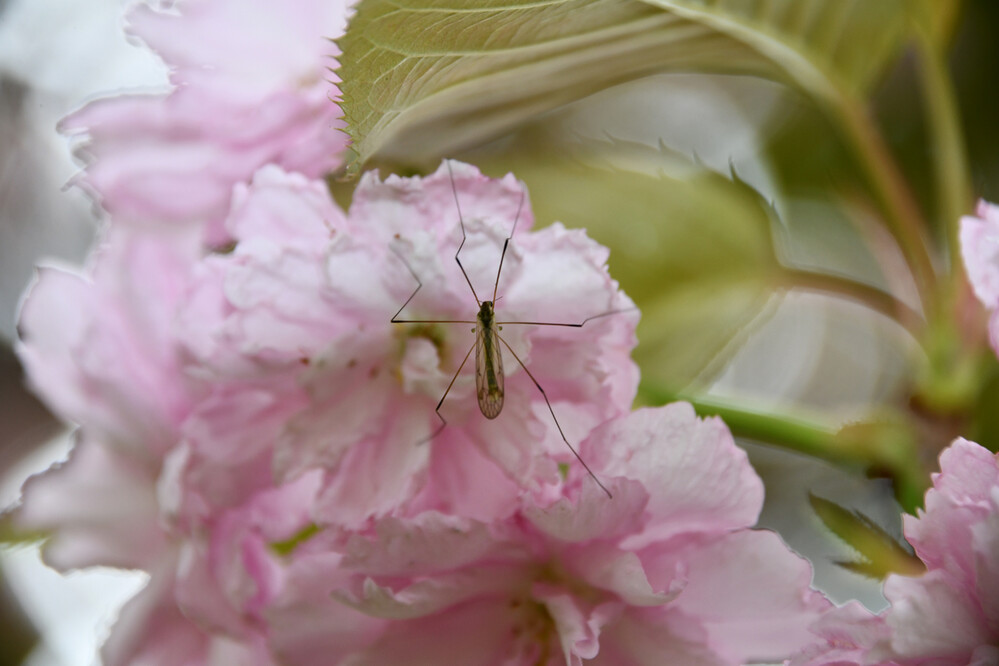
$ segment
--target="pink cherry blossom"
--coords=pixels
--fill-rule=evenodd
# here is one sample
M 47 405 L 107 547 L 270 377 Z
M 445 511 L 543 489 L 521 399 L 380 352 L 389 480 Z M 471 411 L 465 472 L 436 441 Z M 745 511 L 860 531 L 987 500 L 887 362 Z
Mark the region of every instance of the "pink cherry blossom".
M 388 517 L 343 538 L 341 568 L 353 574 L 347 586 L 335 595 L 345 603 L 388 622 L 378 639 L 346 660 L 349 664 L 582 664 L 741 664 L 747 661 L 781 659 L 813 640 L 807 628 L 829 604 L 809 587 L 810 565 L 787 549 L 774 533 L 749 530 L 762 504 L 762 485 L 720 420 L 699 421 L 689 405 L 679 404 L 622 416 L 595 429 L 582 447 L 615 495 L 610 501 L 586 475 L 573 468 L 559 498 L 539 505 L 528 495 L 517 515 L 488 522 L 430 511 L 408 518 Z
M 476 302 L 453 257 L 461 242 L 456 192 L 468 235 L 460 257 L 480 298 L 491 298 L 503 243 L 517 221 L 517 229 L 504 261 L 497 313 L 508 320 L 578 323 L 591 316 L 632 306 L 606 273 L 607 252 L 578 232 L 557 225 L 531 234 L 532 217 L 523 185 L 511 177 L 494 182 L 467 165 L 453 163 L 422 179 L 364 177 L 357 189 L 348 215 L 337 209 L 321 183 L 271 167 L 259 171 L 251 186 L 238 186 L 227 225 L 237 242 L 233 252 L 206 257 L 179 320 L 194 361 L 191 370 L 212 384 L 212 393 L 189 418 L 185 431 L 196 455 L 225 462 L 271 459 L 279 480 L 287 481 L 316 468 L 328 472 L 315 508 L 317 521 L 355 524 L 413 501 L 421 510 L 433 508 L 483 516 L 513 511 L 520 486 L 537 488 L 558 482 L 556 462 L 572 462 L 540 392 L 512 356 L 506 354 L 506 405 L 499 417 L 490 422 L 478 412 L 472 367 L 468 363 L 451 387 L 441 411 L 449 425 L 431 439 L 441 422 L 433 411 L 472 344 Z M 573 442 L 599 422 L 628 410 L 636 388 L 638 372 L 628 356 L 634 342 L 635 312 L 623 312 L 573 328 L 512 325 L 502 333 L 542 385 Z M 418 287 L 417 278 L 424 284 L 401 316 L 406 319 L 461 319 L 467 324 L 392 324 L 392 317 Z
M 999 508 L 999 458 L 979 445 L 959 438 L 940 457 L 941 472 L 933 476 L 934 487 L 927 492 L 924 510 L 916 517 L 906 516 L 904 520 L 905 535 L 927 567 L 927 572 L 919 577 L 890 576 L 885 584 L 885 595 L 892 604 L 885 618 L 892 631 L 892 650 L 907 663 L 931 663 L 943 666 L 999 664 Z
M 999 663 L 999 535 L 999 457 L 974 443 L 960 438 L 940 455 L 941 472 L 933 476 L 934 487 L 926 493 L 925 508 L 917 517 L 904 516 L 904 534 L 928 570 L 917 578 L 891 574 L 885 582 L 884 593 L 891 606 L 878 616 L 855 603 L 827 612 L 811 629 L 823 640 L 794 657 L 789 666 L 985 666 Z
M 976 216 L 966 216 L 961 219 L 960 236 L 961 250 L 969 280 L 977 297 L 985 307 L 992 311 L 989 326 L 991 346 L 999 355 L 999 207 L 981 199 L 978 204 Z
M 157 52 L 171 68 L 172 91 L 167 96 L 134 94 L 98 100 L 63 121 L 63 131 L 87 137 L 81 152 L 89 164 L 81 181 L 120 225 L 193 225 L 202 230 L 207 244 L 221 244 L 227 241 L 223 225 L 234 183 L 248 182 L 257 168 L 272 163 L 316 178 L 340 166 L 346 140 L 338 106 L 330 100 L 338 95 L 327 68 L 335 67 L 336 48 L 329 39 L 340 36 L 345 28 L 349 4 L 347 0 L 278 3 L 229 0 L 188 0 L 169 13 L 141 4 L 129 13 L 130 31 Z
M 226 663 L 223 655 L 242 654 L 241 663 L 266 663 L 267 652 L 290 663 L 323 663 L 315 655 L 353 654 L 371 644 L 386 624 L 334 600 L 331 595 L 352 573 L 339 566 L 342 555 L 311 539 L 287 562 L 279 545 L 322 526 L 332 531 L 363 527 L 371 517 L 442 512 L 485 523 L 513 519 L 525 490 L 546 498 L 562 486 L 556 463 L 577 464 L 561 440 L 542 395 L 517 364 L 508 359 L 507 406 L 498 419 L 488 421 L 478 413 L 470 368 L 457 379 L 443 409 L 449 427 L 427 442 L 438 422 L 434 409 L 473 338 L 466 325 L 393 324 L 390 320 L 422 280 L 424 286 L 408 307 L 417 317 L 475 319 L 476 303 L 453 258 L 462 236 L 454 193 L 458 195 L 469 238 L 461 256 L 478 291 L 490 297 L 503 242 L 517 223 L 497 292 L 497 310 L 515 321 L 579 322 L 591 315 L 632 306 L 606 272 L 606 249 L 559 225 L 535 233 L 524 186 L 511 177 L 492 181 L 468 166 L 455 163 L 424 179 L 364 179 L 347 214 L 335 206 L 323 183 L 269 166 L 235 189 L 226 229 L 236 241 L 231 251 L 204 254 L 197 229 L 115 227 L 83 278 L 47 268 L 23 305 L 19 351 L 33 385 L 61 415 L 80 424 L 78 446 L 68 463 L 29 482 L 18 518 L 21 526 L 53 533 L 46 557 L 59 568 L 110 565 L 144 569 L 153 576 L 147 589 L 128 605 L 104 649 L 106 663 Z M 628 311 L 595 320 L 580 329 L 512 325 L 503 334 L 542 384 L 575 444 L 594 425 L 628 411 L 638 374 L 629 357 L 637 313 Z

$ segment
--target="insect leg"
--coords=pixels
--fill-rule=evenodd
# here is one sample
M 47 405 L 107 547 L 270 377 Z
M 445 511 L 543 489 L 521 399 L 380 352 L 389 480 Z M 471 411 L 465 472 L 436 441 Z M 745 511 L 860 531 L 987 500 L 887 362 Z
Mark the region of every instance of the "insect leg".
M 419 442 L 419 444 L 427 443 L 439 435 L 446 426 L 447 422 L 440 412 L 442 406 L 452 387 L 471 354 L 472 350 L 476 347 L 474 343 L 470 348 L 451 380 L 439 401 L 435 409 L 435 413 L 441 421 L 440 426 L 432 433 L 427 437 Z
M 415 272 L 398 251 L 389 246 L 390 250 L 395 254 L 407 269 L 416 281 L 418 285 L 412 294 L 407 299 L 391 319 L 391 323 L 458 323 L 475 324 L 478 322 L 471 320 L 419 320 L 399 319 L 400 314 L 413 299 L 422 287 L 422 282 Z
M 577 323 L 548 322 L 534 321 L 497 321 L 496 325 L 527 325 L 550 326 L 556 326 L 580 328 L 590 321 L 612 315 L 639 310 L 636 306 L 628 308 L 613 310 L 596 315 L 588 317 L 581 322 Z
M 510 240 L 511 240 L 517 226 L 524 202 L 525 194 L 524 190 L 522 189 L 515 220 L 509 236 L 505 239 L 494 285 L 494 290 L 492 300 L 495 304 L 497 293 L 499 280 L 503 264 Z
M 455 254 L 455 260 L 458 265 L 476 300 L 477 305 L 481 307 L 481 303 L 467 274 L 459 258 L 459 254 L 465 243 L 467 238 L 465 230 L 458 196 L 455 184 L 450 160 L 446 160 L 449 173 L 452 191 L 459 217 L 459 221 L 462 234 L 462 240 Z
M 499 339 L 514 357 L 541 393 L 551 414 L 559 432 L 564 442 L 591 477 L 609 498 L 613 497 L 611 493 L 598 478 L 595 474 L 585 462 L 577 451 L 568 441 L 555 415 L 554 411 L 545 391 L 530 371 L 509 344 L 502 337 L 497 334 Z

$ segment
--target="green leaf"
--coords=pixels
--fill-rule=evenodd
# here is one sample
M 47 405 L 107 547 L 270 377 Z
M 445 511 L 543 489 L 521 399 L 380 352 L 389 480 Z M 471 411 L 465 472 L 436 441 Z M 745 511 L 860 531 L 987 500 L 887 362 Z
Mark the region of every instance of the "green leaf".
M 874 522 L 859 512 L 851 511 L 829 500 L 810 494 L 809 498 L 812 508 L 828 529 L 857 553 L 857 560 L 836 562 L 841 566 L 862 575 L 876 579 L 882 579 L 891 573 L 913 576 L 921 574 L 925 569 L 923 563 L 906 548 Z
M 897 50 L 907 28 L 906 0 L 649 0 L 547 0 L 522 3 L 505 0 L 362 0 L 341 44 L 342 104 L 360 163 L 374 156 L 401 161 L 427 160 L 484 141 L 545 112 L 618 83 L 662 72 L 726 72 L 761 76 L 793 84 L 823 104 L 837 106 L 840 97 L 865 89 Z

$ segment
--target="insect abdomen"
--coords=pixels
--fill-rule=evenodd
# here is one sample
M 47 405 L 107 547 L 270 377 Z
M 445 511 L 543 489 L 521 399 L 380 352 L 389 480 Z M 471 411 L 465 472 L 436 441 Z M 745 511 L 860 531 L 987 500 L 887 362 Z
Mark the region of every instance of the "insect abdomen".
M 504 377 L 501 352 L 493 312 L 493 304 L 489 301 L 484 301 L 477 316 L 476 361 L 476 383 L 478 403 L 482 414 L 489 419 L 496 418 L 502 410 L 504 399 Z

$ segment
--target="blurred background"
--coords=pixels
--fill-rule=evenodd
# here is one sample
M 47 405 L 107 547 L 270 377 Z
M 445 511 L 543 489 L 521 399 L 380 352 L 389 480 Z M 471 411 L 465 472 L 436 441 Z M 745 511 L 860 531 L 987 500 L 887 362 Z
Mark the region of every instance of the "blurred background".
M 621 153 L 634 169 L 637 156 L 645 155 L 649 174 L 667 174 L 661 190 L 661 219 L 687 223 L 615 237 L 619 220 L 650 221 L 641 209 L 630 210 L 626 181 L 604 227 L 591 229 L 592 236 L 614 248 L 611 271 L 636 298 L 657 285 L 644 284 L 619 257 L 647 251 L 663 264 L 716 261 L 733 270 L 778 256 L 782 262 L 831 270 L 875 285 L 883 278 L 852 225 L 810 189 L 817 183 L 843 183 L 843 152 L 813 109 L 777 84 L 732 76 L 669 75 L 627 84 L 575 104 L 510 137 L 460 156 L 497 174 L 517 163 L 517 174 L 530 185 L 538 219 L 573 222 L 573 208 L 599 210 L 600 203 L 577 197 L 574 203 L 551 193 L 578 191 L 587 176 L 568 165 L 545 169 L 545 154 L 567 141 L 601 146 L 601 160 L 611 162 Z M 129 42 L 122 30 L 123 0 L 0 0 L 0 509 L 15 504 L 22 480 L 66 455 L 69 431 L 26 391 L 13 349 L 18 303 L 37 263 L 80 267 L 102 222 L 96 207 L 69 182 L 81 166 L 56 128 L 60 118 L 95 97 L 126 91 L 166 89 L 166 71 L 158 59 L 141 46 Z M 650 309 L 644 316 L 642 373 L 671 379 L 709 377 L 712 396 L 751 396 L 757 405 L 812 407 L 845 423 L 891 395 L 902 382 L 912 342 L 901 328 L 865 308 L 811 293 L 792 292 L 775 299 L 735 273 L 733 280 L 673 294 L 670 313 L 682 299 L 691 319 L 682 326 Z M 75 666 L 96 663 L 95 651 L 122 602 L 143 585 L 142 576 L 110 571 L 82 572 L 62 577 L 40 565 L 37 543 L 0 547 L 0 664 Z M 901 528 L 889 485 L 776 449 L 744 442 L 768 487 L 763 521 L 816 564 L 816 583 L 838 601 L 856 597 L 876 611 L 883 602 L 877 584 L 836 566 L 851 551 L 824 531 L 806 505 L 809 492 L 858 508 L 897 537 Z M 965 1 L 953 29 L 951 67 L 961 107 L 976 195 L 999 201 L 999 4 L 992 0 Z M 912 58 L 904 54 L 878 84 L 873 101 L 884 132 L 918 193 L 931 181 L 932 154 L 928 152 Z M 718 194 L 707 180 L 731 170 L 777 207 L 781 233 L 763 238 L 725 222 L 745 206 L 745 198 Z M 739 255 L 689 256 L 691 246 L 723 236 Z M 538 151 L 535 170 L 523 167 L 530 150 Z M 704 331 L 693 347 L 689 330 Z M 557 179 L 577 179 L 572 189 Z
M 64 457 L 69 448 L 67 425 L 58 423 L 25 388 L 21 370 L 12 350 L 19 299 L 32 279 L 35 264 L 81 265 L 100 225 L 99 213 L 83 193 L 68 184 L 81 165 L 72 158 L 68 141 L 56 131 L 59 119 L 93 98 L 121 90 L 165 89 L 167 71 L 153 54 L 128 42 L 122 29 L 123 0 L 0 0 L 0 507 L 5 508 L 16 502 L 22 480 Z M 27 664 L 57 666 L 95 663 L 96 648 L 123 600 L 142 587 L 142 576 L 108 571 L 78 573 L 63 578 L 40 563 L 37 544 L 24 544 L 0 549 L 0 665 Z

